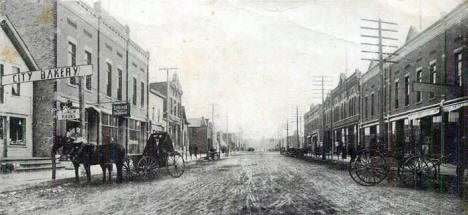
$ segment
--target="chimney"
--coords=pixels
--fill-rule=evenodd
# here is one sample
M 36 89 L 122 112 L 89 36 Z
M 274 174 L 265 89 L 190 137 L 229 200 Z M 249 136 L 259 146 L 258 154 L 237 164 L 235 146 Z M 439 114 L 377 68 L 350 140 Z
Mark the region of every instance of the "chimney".
M 0 16 L 5 16 L 6 14 L 6 0 L 0 0 Z
M 101 15 L 101 9 L 102 11 L 101 5 L 101 1 L 99 0 L 95 2 L 94 5 L 94 9 L 98 16 L 100 17 Z

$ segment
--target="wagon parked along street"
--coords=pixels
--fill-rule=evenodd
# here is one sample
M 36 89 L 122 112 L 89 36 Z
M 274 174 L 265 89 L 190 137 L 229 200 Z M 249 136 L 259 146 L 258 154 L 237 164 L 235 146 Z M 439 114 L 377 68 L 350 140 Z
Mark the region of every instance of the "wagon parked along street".
M 185 163 L 181 154 L 174 150 L 173 144 L 169 134 L 166 132 L 159 131 L 150 135 L 142 154 L 128 154 L 124 166 L 124 173 L 128 181 L 136 178 L 149 179 L 154 179 L 164 168 L 171 177 L 179 177 L 184 173 L 185 167 Z

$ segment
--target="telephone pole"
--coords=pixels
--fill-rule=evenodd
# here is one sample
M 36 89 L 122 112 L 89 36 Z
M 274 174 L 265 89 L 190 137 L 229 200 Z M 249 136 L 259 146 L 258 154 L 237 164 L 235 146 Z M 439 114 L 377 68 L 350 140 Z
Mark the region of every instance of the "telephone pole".
M 286 149 L 289 149 L 289 123 L 287 118 L 286 129 Z
M 297 140 L 296 141 L 298 148 L 300 144 L 299 139 L 299 123 L 298 110 L 298 106 L 296 106 L 296 127 L 297 125 L 296 130 L 297 139 L 296 137 Z
M 331 76 L 321 75 L 319 76 L 313 76 L 312 83 L 313 86 L 320 86 L 319 88 L 311 89 L 314 93 L 313 94 L 315 95 L 314 99 L 319 99 L 321 100 L 322 108 L 322 123 L 321 121 L 322 130 L 323 131 L 318 134 L 320 135 L 317 141 L 323 140 L 322 141 L 322 147 L 321 152 L 322 156 L 322 160 L 326 160 L 326 151 L 325 146 L 329 144 L 324 143 L 326 142 L 325 137 L 326 124 L 325 117 L 325 98 L 327 93 L 331 91 L 331 87 L 332 81 L 330 80 Z M 306 135 L 305 132 L 304 135 Z
M 361 29 L 373 31 L 373 34 L 361 34 L 361 37 L 364 38 L 377 39 L 377 43 L 373 43 L 363 42 L 361 44 L 366 46 L 370 46 L 377 47 L 379 51 L 369 50 L 361 50 L 362 53 L 369 53 L 378 55 L 378 59 L 368 58 L 362 58 L 362 60 L 374 61 L 378 62 L 381 87 L 379 87 L 379 93 L 380 103 L 379 107 L 380 111 L 379 118 L 379 130 L 378 139 L 380 143 L 386 143 L 385 139 L 387 136 L 385 135 L 386 131 L 384 127 L 384 112 L 386 105 L 385 95 L 384 70 L 384 63 L 391 63 L 393 62 L 385 59 L 395 54 L 394 53 L 388 52 L 383 51 L 384 48 L 397 48 L 397 46 L 393 45 L 384 44 L 384 42 L 392 41 L 396 41 L 399 39 L 382 35 L 385 32 L 399 32 L 391 28 L 399 25 L 393 22 L 383 21 L 380 18 L 376 20 L 368 19 L 360 19 L 363 21 L 370 23 L 376 23 L 377 27 L 372 27 L 362 26 Z M 387 25 L 384 29 L 383 25 Z

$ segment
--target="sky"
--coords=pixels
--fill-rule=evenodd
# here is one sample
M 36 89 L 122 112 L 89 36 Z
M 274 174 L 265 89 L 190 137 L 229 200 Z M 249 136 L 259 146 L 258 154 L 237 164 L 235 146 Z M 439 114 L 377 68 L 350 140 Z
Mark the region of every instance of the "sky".
M 359 43 L 368 41 L 360 38 L 360 33 L 371 33 L 361 30 L 360 26 L 372 26 L 374 23 L 362 22 L 362 18 L 383 20 L 398 23 L 396 26 L 387 26 L 399 31 L 386 35 L 398 38 L 393 44 L 400 46 L 404 43 L 408 29 L 412 25 L 419 29 L 427 28 L 445 13 L 450 11 L 463 0 L 261 0 L 202 0 L 198 1 L 176 0 L 101 0 L 103 8 L 121 22 L 130 26 L 131 38 L 150 52 L 150 81 L 165 81 L 166 74 L 158 69 L 165 67 L 176 67 L 183 91 L 182 102 L 189 118 L 201 117 L 212 118 L 212 108 L 216 130 L 242 131 L 244 136 L 258 138 L 280 137 L 285 135 L 286 121 L 290 127 L 296 126 L 296 106 L 299 110 L 299 119 L 308 110 L 311 104 L 321 103 L 320 78 L 325 75 L 325 89 L 334 89 L 341 73 L 350 75 L 357 69 L 364 73 L 369 63 L 360 59 L 374 57 L 360 52 L 366 48 Z M 83 0 L 91 5 L 96 0 Z

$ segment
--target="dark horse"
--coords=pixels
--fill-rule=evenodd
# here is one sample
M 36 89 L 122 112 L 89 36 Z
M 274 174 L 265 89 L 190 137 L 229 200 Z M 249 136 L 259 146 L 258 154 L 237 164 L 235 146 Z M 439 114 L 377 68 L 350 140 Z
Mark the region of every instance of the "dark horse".
M 74 165 L 75 173 L 75 180 L 79 183 L 79 177 L 78 173 L 79 165 L 82 163 L 86 171 L 87 181 L 90 182 L 91 180 L 90 165 L 100 165 L 103 172 L 103 182 L 106 182 L 106 170 L 108 170 L 109 181 L 111 181 L 111 175 L 113 164 L 115 162 L 117 169 L 117 182 L 122 182 L 122 170 L 125 159 L 125 149 L 121 145 L 114 143 L 99 145 L 95 145 L 87 144 L 82 141 L 66 137 L 55 137 L 54 144 L 52 150 L 53 155 L 57 154 L 61 150 L 61 156 L 68 156 Z

